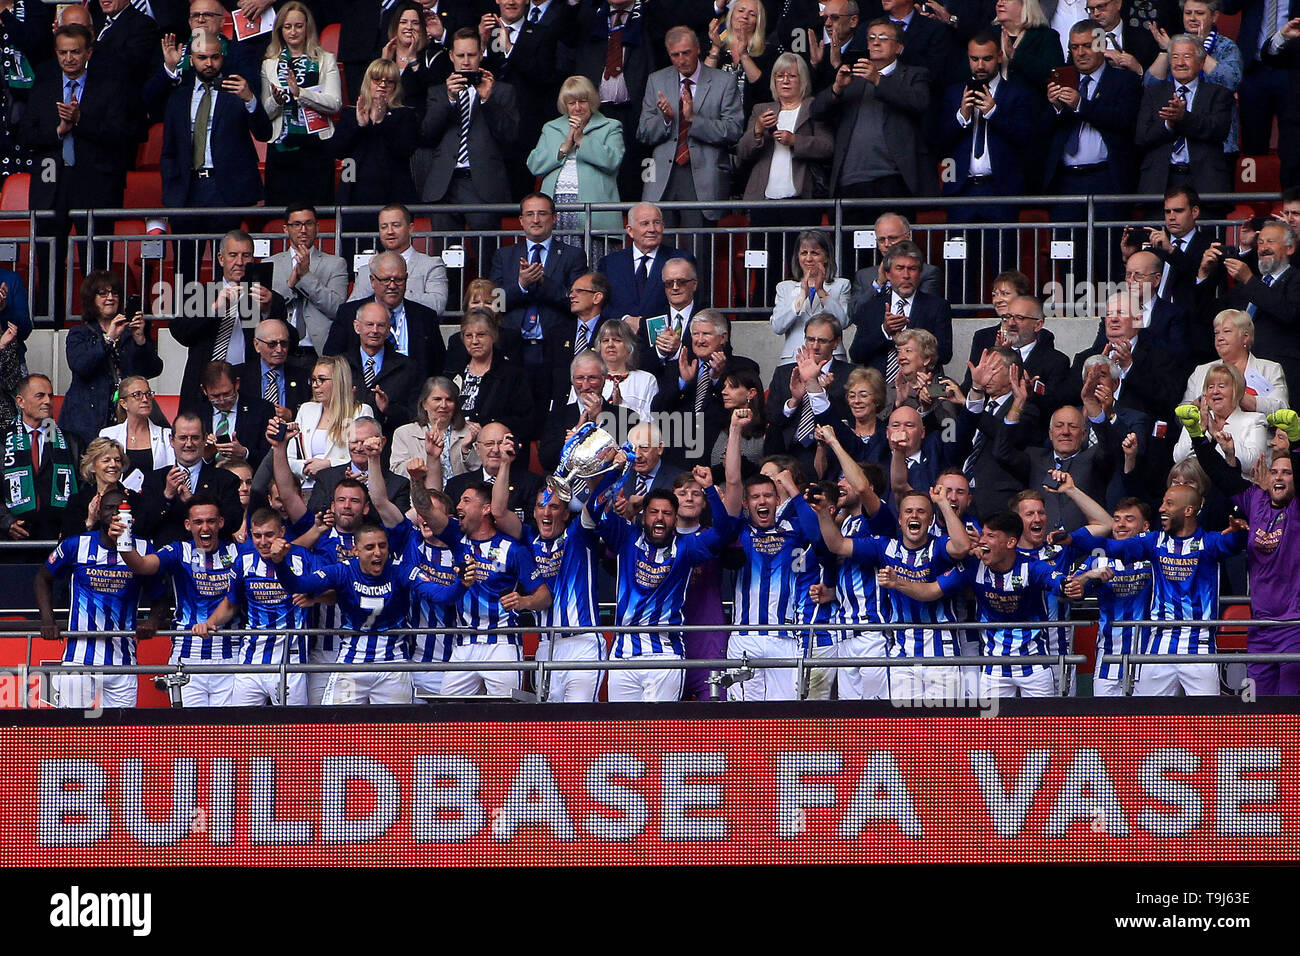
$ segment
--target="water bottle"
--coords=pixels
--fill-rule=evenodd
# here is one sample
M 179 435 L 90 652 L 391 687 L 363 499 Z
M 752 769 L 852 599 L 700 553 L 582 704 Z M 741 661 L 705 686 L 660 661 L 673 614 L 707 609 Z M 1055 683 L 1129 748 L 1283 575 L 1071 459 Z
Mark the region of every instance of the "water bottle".
M 118 517 L 124 529 L 117 542 L 117 552 L 126 552 L 134 549 L 133 528 L 133 516 L 128 502 L 123 500 L 119 506 Z

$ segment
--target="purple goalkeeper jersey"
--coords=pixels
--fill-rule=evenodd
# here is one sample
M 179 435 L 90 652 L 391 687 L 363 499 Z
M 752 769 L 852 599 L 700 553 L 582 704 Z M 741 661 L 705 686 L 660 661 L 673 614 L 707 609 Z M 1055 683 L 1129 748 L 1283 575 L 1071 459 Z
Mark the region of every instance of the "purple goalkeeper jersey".
M 1267 491 L 1253 485 L 1236 495 L 1232 499 L 1242 510 L 1250 524 L 1247 540 L 1247 553 L 1253 614 L 1257 619 L 1300 620 L 1300 590 L 1296 583 L 1296 574 L 1300 564 L 1300 499 L 1293 499 L 1280 510 L 1272 505 Z

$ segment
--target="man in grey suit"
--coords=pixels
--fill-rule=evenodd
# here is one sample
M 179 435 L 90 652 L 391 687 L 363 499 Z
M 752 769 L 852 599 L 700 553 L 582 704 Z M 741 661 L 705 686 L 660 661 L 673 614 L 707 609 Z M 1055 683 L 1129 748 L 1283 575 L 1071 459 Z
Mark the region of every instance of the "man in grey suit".
M 483 50 L 477 29 L 465 27 L 455 33 L 451 50 L 453 69 L 443 88 L 430 88 L 422 131 L 422 144 L 434 148 L 422 194 L 424 202 L 455 204 L 507 203 L 512 201 L 501 146 L 515 140 L 520 120 L 514 90 L 507 84 L 497 82 L 490 71 L 481 69 Z M 472 231 L 495 230 L 501 218 L 495 213 L 474 212 L 461 216 L 435 212 L 431 223 L 437 231 L 450 231 L 462 226 Z M 469 79 L 479 80 L 471 87 Z
M 729 151 L 743 132 L 744 118 L 738 86 L 732 77 L 701 63 L 698 35 L 689 27 L 680 26 L 668 30 L 664 43 L 673 65 L 650 74 L 642 104 L 637 137 L 652 150 L 653 178 L 644 185 L 643 198 L 646 202 L 725 200 L 729 194 Z M 662 213 L 668 228 L 682 227 L 681 247 L 695 255 L 703 289 L 710 289 L 711 264 L 699 232 L 706 220 L 716 223 L 724 212 L 721 208 Z
M 847 199 L 868 199 L 931 195 L 938 191 L 921 132 L 921 121 L 930 101 L 930 78 L 926 69 L 901 65 L 897 60 L 903 48 L 902 28 L 887 18 L 877 18 L 868 25 L 868 58 L 840 67 L 830 88 L 821 92 L 814 101 L 813 112 L 816 119 L 828 119 L 836 123 L 836 136 L 831 175 L 832 195 Z M 862 206 L 845 212 L 855 223 L 871 222 L 879 210 Z
M 312 348 L 319 354 L 323 348 L 332 322 L 340 306 L 346 299 L 349 273 L 345 262 L 341 257 L 324 253 L 316 247 L 318 223 L 315 208 L 307 203 L 293 203 L 286 208 L 284 231 L 289 240 L 289 248 L 265 261 L 273 265 L 272 289 L 286 301 L 286 322 L 297 331 L 299 349 Z
M 378 217 L 378 235 L 382 251 L 394 252 L 402 257 L 407 266 L 407 298 L 426 306 L 440 314 L 447 304 L 449 286 L 446 267 L 441 258 L 420 253 L 412 246 L 413 226 L 413 215 L 407 207 L 400 203 L 392 203 L 380 210 Z M 370 279 L 370 269 L 362 267 L 358 271 L 350 301 L 370 298 L 374 294 Z

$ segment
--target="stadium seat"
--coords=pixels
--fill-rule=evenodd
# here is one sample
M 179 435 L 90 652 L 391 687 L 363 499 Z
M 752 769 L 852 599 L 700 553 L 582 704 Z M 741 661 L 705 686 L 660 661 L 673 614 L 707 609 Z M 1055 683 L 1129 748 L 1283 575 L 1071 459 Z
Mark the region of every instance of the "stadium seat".
M 132 209 L 155 209 L 163 207 L 161 177 L 159 171 L 127 171 L 124 201 L 124 207 Z
M 1074 630 L 1073 647 L 1074 653 L 1084 655 L 1087 659 L 1086 663 L 1078 667 L 1077 674 L 1096 674 L 1097 624 L 1076 624 Z
M 1241 13 L 1229 15 L 1221 12 L 1215 24 L 1215 26 L 1219 33 L 1235 42 L 1237 40 L 1241 21 Z
M 1239 158 L 1234 173 L 1234 191 L 1252 193 L 1276 193 L 1281 191 L 1280 170 L 1280 160 L 1274 153 L 1254 156 L 1243 155 Z M 1248 170 L 1250 173 L 1249 178 L 1245 178 Z
M 29 210 L 30 173 L 15 173 L 6 178 L 0 190 L 0 210 L 9 211 Z
M 139 145 L 134 168 L 139 171 L 156 170 L 160 169 L 160 163 L 162 147 L 163 123 L 156 123 L 150 127 L 146 141 Z
M 165 665 L 170 656 L 171 642 L 169 638 L 157 637 L 137 643 L 138 662 L 142 665 Z M 150 675 L 139 675 L 138 706 L 142 707 L 161 708 L 170 707 L 170 702 L 166 694 L 156 689 Z
M 339 50 L 339 45 L 341 30 L 341 24 L 337 23 L 331 23 L 322 30 L 319 38 L 321 47 L 325 50 L 333 54 L 337 57 Z
M 1220 628 L 1217 637 L 1217 648 L 1221 651 L 1245 651 L 1247 640 L 1247 628 L 1240 626 L 1225 626 Z M 1251 606 L 1247 603 L 1223 605 L 1222 614 L 1223 619 L 1242 620 L 1249 620 L 1251 616 Z

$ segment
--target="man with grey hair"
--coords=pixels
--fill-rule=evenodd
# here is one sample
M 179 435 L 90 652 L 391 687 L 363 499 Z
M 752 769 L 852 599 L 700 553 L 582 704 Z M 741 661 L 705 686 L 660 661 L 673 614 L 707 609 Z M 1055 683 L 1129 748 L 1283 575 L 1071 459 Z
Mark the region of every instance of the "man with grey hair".
M 1255 325 L 1254 354 L 1281 363 L 1288 384 L 1300 383 L 1300 339 L 1296 332 L 1296 323 L 1300 316 L 1300 278 L 1290 262 L 1298 244 L 1295 232 L 1285 222 L 1267 222 L 1261 228 L 1257 237 L 1258 274 L 1239 258 L 1225 256 L 1221 243 L 1213 243 L 1204 255 L 1198 275 L 1198 317 L 1207 334 L 1214 316 L 1226 309 L 1238 309 L 1251 315 Z M 1219 260 L 1235 285 L 1216 302 L 1213 298 L 1213 282 L 1207 281 Z
M 1201 72 L 1205 57 L 1202 41 L 1188 34 L 1179 34 L 1171 39 L 1168 48 L 1171 78 L 1145 87 L 1138 115 L 1134 141 L 1137 148 L 1145 151 L 1141 161 L 1138 192 L 1163 195 L 1168 187 L 1184 184 L 1193 185 L 1201 195 L 1232 191 L 1232 179 L 1222 147 L 1230 129 L 1234 95 L 1224 87 L 1202 81 Z
M 912 227 L 907 218 L 897 213 L 890 212 L 882 215 L 876 219 L 873 230 L 877 250 L 881 257 L 880 264 L 859 269 L 854 276 L 850 298 L 850 317 L 860 305 L 889 288 L 889 281 L 885 271 L 884 258 L 892 246 L 903 241 L 913 242 Z M 941 273 L 939 267 L 925 262 L 921 268 L 920 279 L 918 287 L 921 292 L 934 295 L 941 295 Z
M 602 414 L 617 415 L 618 409 L 604 400 L 602 393 L 605 381 L 605 362 L 598 353 L 588 349 L 576 354 L 568 364 L 570 388 L 563 402 L 558 397 L 552 401 L 545 419 L 538 449 L 539 460 L 545 472 L 550 473 L 556 469 L 564 442 L 572 431 L 589 422 L 601 424 Z
M 350 461 L 344 464 L 324 469 L 317 473 L 315 485 L 307 505 L 309 511 L 319 513 L 330 507 L 333 500 L 335 487 L 343 478 L 350 477 L 367 484 L 369 480 L 369 456 L 366 446 L 367 439 L 382 438 L 382 430 L 379 422 L 367 415 L 354 420 L 348 427 L 347 436 Z M 409 479 L 394 474 L 385 467 L 382 472 L 390 501 L 404 512 L 410 507 Z
M 1184 370 L 1165 344 L 1141 327 L 1142 301 L 1133 292 L 1125 291 L 1109 296 L 1104 321 L 1105 341 L 1097 348 L 1090 347 L 1077 353 L 1072 364 L 1069 389 L 1076 392 L 1082 391 L 1084 363 L 1093 355 L 1101 355 L 1116 363 L 1121 373 L 1112 395 L 1118 407 L 1132 408 L 1145 414 L 1153 421 L 1168 421 L 1186 379 Z
M 704 309 L 692 318 L 689 347 L 680 348 L 676 362 L 667 362 L 658 377 L 659 391 L 652 404 L 653 412 L 671 412 L 681 427 L 681 442 L 670 440 L 667 455 L 672 462 L 680 466 L 699 464 L 714 446 L 715 439 L 729 425 L 730 413 L 724 408 L 721 389 L 728 375 L 744 370 L 750 371 L 761 384 L 759 367 L 752 359 L 733 353 L 730 341 L 730 323 L 722 313 L 713 309 Z

